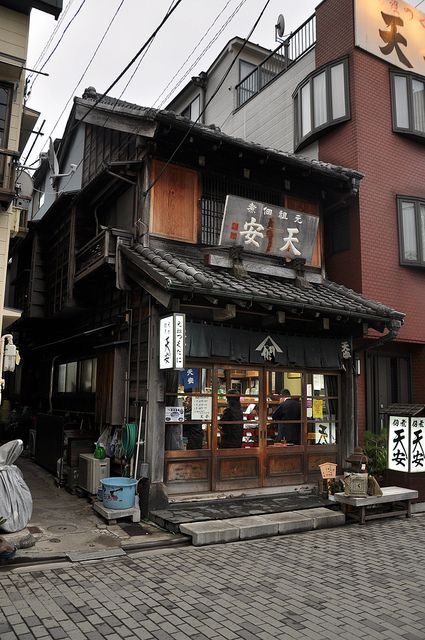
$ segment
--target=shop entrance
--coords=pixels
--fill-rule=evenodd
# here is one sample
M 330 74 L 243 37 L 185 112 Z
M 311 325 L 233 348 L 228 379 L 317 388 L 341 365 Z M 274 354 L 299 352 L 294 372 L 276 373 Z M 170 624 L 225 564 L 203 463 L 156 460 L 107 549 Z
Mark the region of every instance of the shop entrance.
M 318 465 L 325 461 L 337 462 L 340 423 L 340 381 L 338 373 L 322 372 L 292 371 L 268 367 L 224 366 L 190 366 L 176 375 L 171 374 L 167 383 L 166 404 L 165 478 L 169 494 L 209 491 L 222 491 L 298 484 L 316 480 L 319 472 Z M 282 404 L 284 396 L 288 399 Z

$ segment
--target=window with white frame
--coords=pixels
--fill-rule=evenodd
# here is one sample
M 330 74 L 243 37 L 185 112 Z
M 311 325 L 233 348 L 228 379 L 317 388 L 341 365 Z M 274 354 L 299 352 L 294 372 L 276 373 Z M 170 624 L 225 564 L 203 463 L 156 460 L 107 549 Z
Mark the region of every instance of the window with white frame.
M 401 264 L 415 266 L 425 266 L 425 199 L 421 199 L 401 196 L 397 197 L 398 211 L 399 231 L 400 253 L 400 260 Z
M 58 393 L 75 393 L 79 392 L 86 393 L 96 393 L 97 358 L 92 358 L 79 361 L 73 361 L 61 364 L 58 367 L 56 389 Z
M 198 118 L 200 114 L 200 94 L 182 111 L 181 115 L 195 122 Z
M 350 119 L 348 79 L 348 60 L 344 59 L 330 64 L 317 70 L 306 78 L 297 88 L 293 95 L 295 114 L 295 143 L 296 149 L 308 142 L 322 130 L 335 124 Z
M 410 74 L 395 72 L 391 72 L 393 126 L 394 130 L 419 136 L 425 136 L 425 78 L 421 76 L 417 76 Z

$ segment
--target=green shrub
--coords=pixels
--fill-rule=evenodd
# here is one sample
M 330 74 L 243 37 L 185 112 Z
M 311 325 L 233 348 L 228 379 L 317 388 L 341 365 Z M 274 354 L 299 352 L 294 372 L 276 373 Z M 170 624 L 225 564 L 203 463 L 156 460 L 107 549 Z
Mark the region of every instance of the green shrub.
M 387 467 L 388 445 L 388 434 L 387 430 L 383 430 L 379 433 L 374 433 L 370 431 L 365 432 L 365 436 L 363 449 L 368 458 L 368 469 L 370 473 L 382 474 Z

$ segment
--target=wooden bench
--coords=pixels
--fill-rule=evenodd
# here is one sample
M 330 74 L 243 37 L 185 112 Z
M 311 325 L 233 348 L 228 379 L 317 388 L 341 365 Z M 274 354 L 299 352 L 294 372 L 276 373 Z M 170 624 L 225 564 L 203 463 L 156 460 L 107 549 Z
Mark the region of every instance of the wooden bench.
M 338 493 L 334 494 L 335 501 L 341 504 L 343 512 L 348 516 L 352 517 L 357 520 L 360 524 L 364 524 L 368 520 L 399 516 L 404 515 L 411 518 L 411 501 L 418 498 L 418 491 L 399 487 L 382 487 L 383 496 L 378 496 L 356 497 Z M 379 505 L 390 505 L 391 509 L 388 511 L 379 511 Z

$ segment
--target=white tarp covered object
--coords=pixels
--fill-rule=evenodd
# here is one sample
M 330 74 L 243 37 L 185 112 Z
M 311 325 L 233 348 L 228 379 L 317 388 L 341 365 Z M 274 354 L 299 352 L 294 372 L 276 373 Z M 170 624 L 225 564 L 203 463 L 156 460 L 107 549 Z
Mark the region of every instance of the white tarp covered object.
M 31 494 L 29 489 L 23 478 L 21 470 L 17 466 L 13 464 L 23 451 L 23 444 L 22 440 L 14 440 L 0 446 L 0 517 L 7 519 L 0 527 L 5 532 L 15 532 L 24 529 L 27 525 L 31 517 L 33 504 Z

